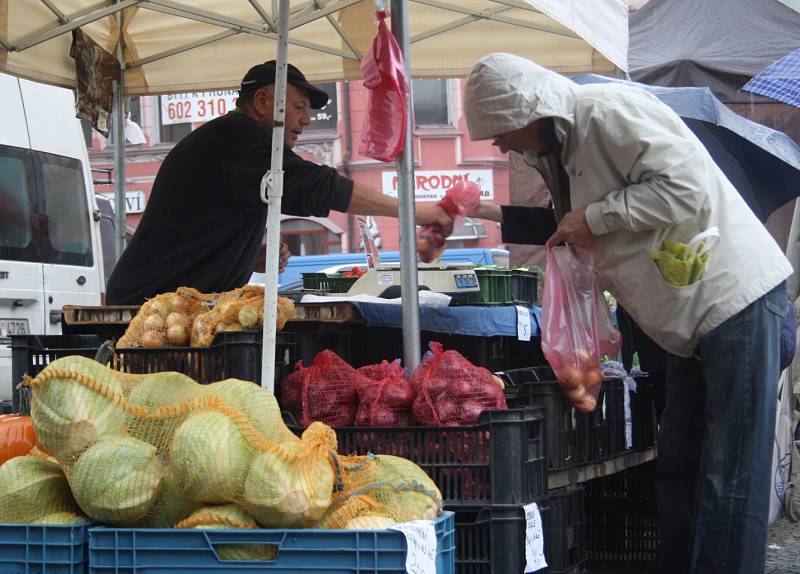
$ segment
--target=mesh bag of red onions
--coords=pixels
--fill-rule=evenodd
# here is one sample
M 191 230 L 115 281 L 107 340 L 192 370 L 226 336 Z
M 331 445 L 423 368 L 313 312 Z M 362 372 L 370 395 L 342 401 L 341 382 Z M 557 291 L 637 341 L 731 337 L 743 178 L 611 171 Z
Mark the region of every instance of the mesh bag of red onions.
M 357 369 L 359 373 L 365 376 L 370 382 L 360 384 L 356 389 L 359 399 L 359 404 L 355 424 L 359 426 L 406 426 L 412 424 L 412 417 L 411 410 L 415 395 L 415 391 L 406 377 L 399 358 L 391 363 L 385 360 L 378 364 L 364 366 Z

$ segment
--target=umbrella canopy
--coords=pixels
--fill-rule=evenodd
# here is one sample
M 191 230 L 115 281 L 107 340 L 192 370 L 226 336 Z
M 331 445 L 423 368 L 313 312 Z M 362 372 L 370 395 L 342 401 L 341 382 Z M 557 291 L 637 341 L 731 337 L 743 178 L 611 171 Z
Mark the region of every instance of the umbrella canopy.
M 712 157 L 737 189 L 759 219 L 763 222 L 776 209 L 800 195 L 800 147 L 787 135 L 742 117 L 732 111 L 719 101 L 708 88 L 676 88 L 652 86 L 590 74 L 572 78 L 579 84 L 614 82 L 622 83 L 640 88 L 652 93 L 679 115 L 705 146 Z
M 123 7 L 124 84 L 127 95 L 185 92 L 236 87 L 247 69 L 256 62 L 277 58 L 277 3 L 263 0 L 122 0 L 0 0 L 0 69 L 14 75 L 63 86 L 74 87 L 75 63 L 69 56 L 72 29 L 79 27 L 108 51 L 114 54 L 120 31 L 113 14 Z M 594 0 L 590 9 L 578 10 L 559 0 L 414 0 L 409 3 L 410 60 L 414 77 L 464 77 L 477 59 L 492 51 L 512 52 L 564 73 L 623 70 L 627 68 L 627 13 L 625 0 Z M 370 46 L 375 33 L 373 0 L 291 0 L 289 12 L 289 59 L 312 81 L 360 79 L 360 57 Z
M 752 78 L 742 89 L 757 94 L 795 106 L 800 108 L 800 47 L 775 62 Z

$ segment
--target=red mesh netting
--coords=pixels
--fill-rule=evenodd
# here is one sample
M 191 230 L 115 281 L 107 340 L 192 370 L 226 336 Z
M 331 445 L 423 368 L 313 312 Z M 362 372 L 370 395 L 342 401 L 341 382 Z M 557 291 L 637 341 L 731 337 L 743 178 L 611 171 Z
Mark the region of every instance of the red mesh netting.
M 332 351 L 324 350 L 317 354 L 310 366 L 304 369 L 302 361 L 298 361 L 295 371 L 286 376 L 282 381 L 281 390 L 282 406 L 293 414 L 300 425 L 305 427 L 318 420 L 332 427 L 353 426 L 358 406 L 356 387 L 369 382 L 351 366 Z
M 405 426 L 412 423 L 411 409 L 415 396 L 415 391 L 406 377 L 399 360 L 390 363 L 385 360 L 378 364 L 363 366 L 357 370 L 368 379 L 356 388 L 359 399 L 359 405 L 355 423 L 358 426 Z
M 413 375 L 411 382 L 417 393 L 413 406 L 413 416 L 420 424 L 438 426 L 459 426 L 474 424 L 483 410 L 495 410 L 507 408 L 504 392 L 492 373 L 483 367 L 475 366 L 459 353 L 453 350 L 443 351 L 441 343 L 431 342 L 431 349 Z

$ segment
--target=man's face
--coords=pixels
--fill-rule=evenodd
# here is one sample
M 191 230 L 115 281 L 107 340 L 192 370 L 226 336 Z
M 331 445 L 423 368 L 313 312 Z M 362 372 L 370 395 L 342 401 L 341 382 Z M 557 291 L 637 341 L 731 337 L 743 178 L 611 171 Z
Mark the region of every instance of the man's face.
M 542 118 L 522 128 L 501 134 L 493 138 L 493 145 L 497 146 L 503 154 L 511 150 L 522 155 L 527 151 L 537 155 L 543 155 L 550 151 L 557 143 L 551 118 Z
M 293 148 L 304 128 L 311 123 L 310 112 L 310 100 L 306 91 L 291 84 L 287 84 L 286 93 L 285 121 L 284 142 L 286 147 Z M 254 97 L 254 101 L 261 123 L 271 129 L 273 122 L 274 86 L 270 85 L 258 90 Z

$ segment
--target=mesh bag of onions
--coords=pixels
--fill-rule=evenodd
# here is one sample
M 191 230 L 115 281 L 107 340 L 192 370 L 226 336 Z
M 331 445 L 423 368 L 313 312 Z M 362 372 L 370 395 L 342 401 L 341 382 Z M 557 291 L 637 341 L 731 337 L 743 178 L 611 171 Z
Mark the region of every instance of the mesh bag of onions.
M 486 369 L 473 364 L 457 351 L 451 350 L 444 351 L 440 343 L 431 342 L 430 349 L 412 377 L 411 382 L 417 394 L 413 404 L 413 416 L 421 425 L 436 426 L 461 426 L 474 424 L 483 410 L 498 410 L 507 408 L 502 382 Z
M 369 380 L 363 381 L 356 389 L 359 400 L 359 404 L 355 422 L 356 426 L 406 426 L 412 424 L 412 416 L 411 411 L 416 392 L 408 381 L 399 359 L 390 363 L 385 360 L 378 364 L 360 367 L 357 371 Z
M 192 326 L 195 317 L 208 311 L 207 297 L 192 288 L 181 287 L 177 291 L 160 294 L 144 303 L 137 314 L 131 321 L 126 331 L 116 345 L 121 348 L 155 348 L 169 346 L 189 346 Z
M 301 426 L 306 427 L 314 421 L 319 421 L 333 427 L 352 426 L 355 420 L 358 405 L 357 386 L 368 385 L 370 381 L 332 351 L 326 349 L 316 355 L 311 365 L 304 367 L 302 361 L 297 362 L 295 371 L 286 376 L 281 383 L 281 393 L 282 407 L 290 411 Z

